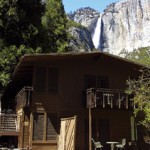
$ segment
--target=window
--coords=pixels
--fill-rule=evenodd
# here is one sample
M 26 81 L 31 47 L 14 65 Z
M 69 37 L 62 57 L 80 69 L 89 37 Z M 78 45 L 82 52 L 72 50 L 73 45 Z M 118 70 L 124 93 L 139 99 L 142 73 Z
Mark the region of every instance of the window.
M 35 112 L 33 115 L 33 141 L 38 141 L 36 140 L 40 141 L 55 140 L 57 139 L 57 129 L 58 121 L 57 114 L 55 113 L 43 113 Z
M 109 86 L 109 82 L 108 77 L 104 76 L 98 76 L 97 81 L 97 87 L 100 88 L 108 88 Z
M 35 72 L 35 90 L 39 92 L 45 92 L 46 88 L 46 68 L 44 67 L 38 67 Z
M 43 140 L 44 128 L 44 113 L 34 113 L 33 118 L 33 140 Z
M 98 139 L 103 143 L 101 144 L 105 144 L 105 142 L 110 140 L 110 123 L 108 118 L 104 119 L 106 118 L 101 119 L 99 118 L 97 119 L 98 123 L 97 121 L 98 125 L 97 123 L 98 127 L 97 131 L 99 134 Z
M 58 73 L 58 69 L 56 68 L 51 68 L 41 67 L 37 67 L 35 73 L 35 86 L 34 86 L 36 91 L 38 92 L 42 92 L 57 93 L 58 91 L 58 77 L 59 79 Z
M 92 88 L 108 88 L 109 86 L 109 80 L 107 76 L 98 76 L 90 75 L 86 75 L 85 78 L 85 89 Z
M 96 76 L 92 75 L 86 75 L 85 78 L 85 86 L 86 90 L 88 88 L 95 88 L 96 86 Z
M 54 68 L 49 68 L 48 71 L 48 92 L 55 93 L 59 92 L 58 91 L 58 69 Z

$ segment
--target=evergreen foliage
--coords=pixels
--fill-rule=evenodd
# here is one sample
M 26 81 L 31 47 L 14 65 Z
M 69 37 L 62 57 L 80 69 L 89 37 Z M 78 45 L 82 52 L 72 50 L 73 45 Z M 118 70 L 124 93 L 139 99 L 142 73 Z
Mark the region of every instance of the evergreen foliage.
M 41 22 L 41 17 L 43 13 L 44 9 L 44 4 L 43 6 L 41 0 L 1 0 L 0 3 L 0 33 L 1 44 L 7 46 L 14 45 L 18 47 L 23 44 L 24 45 L 28 47 L 36 48 L 38 45 L 40 41 L 40 39 L 39 37 L 42 31 Z
M 32 48 L 28 48 L 23 45 L 20 45 L 17 49 L 17 47 L 13 45 L 14 46 L 4 47 L 2 50 L 0 54 L 0 63 L 1 61 L 0 68 L 0 84 L 1 82 L 2 86 L 6 86 L 9 83 L 11 75 L 13 72 L 15 67 L 19 61 L 19 58 L 25 54 L 41 53 L 39 52 L 41 52 L 41 48 L 34 49 Z
M 139 48 L 138 50 L 134 50 L 134 51 L 129 53 L 126 57 L 126 58 L 134 61 L 142 64 L 148 66 L 150 66 L 150 47 L 146 47 L 144 48 Z
M 67 24 L 67 28 L 73 27 L 82 28 L 88 29 L 87 28 L 79 23 L 76 22 L 71 20 L 68 20 Z
M 134 99 L 134 103 L 136 107 L 134 110 L 135 116 L 138 116 L 140 114 L 144 114 L 142 115 L 143 117 L 141 121 L 140 119 L 140 123 L 149 130 L 150 130 L 150 69 L 148 68 L 141 70 L 141 72 L 142 72 L 138 79 L 136 80 L 128 80 L 127 84 L 128 84 L 127 94 L 133 94 L 134 96 L 133 101 Z
M 141 124 L 149 130 L 150 130 L 150 68 L 149 70 L 150 64 L 150 47 L 144 47 L 146 48 L 141 48 L 137 50 L 135 50 L 127 55 L 126 58 L 127 58 L 134 61 L 142 64 L 148 67 L 146 70 L 144 67 L 142 71 L 141 69 L 141 76 L 136 80 L 128 80 L 127 85 L 128 83 L 128 87 L 127 92 L 129 94 L 134 94 L 134 99 L 133 97 L 134 102 L 137 107 L 134 110 L 135 116 L 139 116 L 139 114 L 142 114 L 143 116 L 142 120 L 140 121 L 140 125 Z
M 64 7 L 61 0 L 46 0 L 46 8 L 44 16 L 42 18 L 42 23 L 44 27 L 47 32 L 47 38 L 48 36 L 50 46 L 49 46 L 51 51 L 54 52 L 63 52 L 67 51 L 68 43 L 67 23 L 67 18 L 64 9 Z
M 68 43 L 67 38 L 67 20 L 61 0 L 45 0 L 47 1 L 39 0 L 0 0 L 0 63 L 0 85 L 6 86 L 9 83 L 11 75 L 16 65 L 19 61 L 20 57 L 26 54 L 38 53 L 49 52 L 64 52 L 66 49 Z

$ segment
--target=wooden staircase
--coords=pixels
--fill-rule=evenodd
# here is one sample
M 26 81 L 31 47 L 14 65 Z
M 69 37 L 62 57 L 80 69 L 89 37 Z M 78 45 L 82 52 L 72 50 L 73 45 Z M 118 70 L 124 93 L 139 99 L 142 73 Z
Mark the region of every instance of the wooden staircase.
M 20 124 L 20 117 L 15 114 L 0 114 L 0 136 L 18 136 Z

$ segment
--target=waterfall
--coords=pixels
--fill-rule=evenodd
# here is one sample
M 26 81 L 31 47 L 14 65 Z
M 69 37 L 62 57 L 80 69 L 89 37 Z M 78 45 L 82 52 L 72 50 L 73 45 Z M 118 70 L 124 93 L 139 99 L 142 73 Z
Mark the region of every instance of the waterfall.
M 101 16 L 103 15 L 100 14 L 99 18 L 98 18 L 96 26 L 94 32 L 92 40 L 95 47 L 96 48 L 100 47 L 99 46 L 100 41 L 101 27 Z

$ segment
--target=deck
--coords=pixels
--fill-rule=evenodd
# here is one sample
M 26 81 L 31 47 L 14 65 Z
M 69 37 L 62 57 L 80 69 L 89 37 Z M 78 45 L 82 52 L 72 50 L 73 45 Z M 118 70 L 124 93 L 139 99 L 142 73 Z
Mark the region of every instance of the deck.
M 15 114 L 7 114 L 3 113 L 1 114 L 0 115 L 0 136 L 18 136 L 19 132 L 20 124 L 20 117 Z
M 89 88 L 91 89 L 87 89 L 86 91 L 87 107 L 90 108 L 88 107 L 95 108 L 100 108 L 107 109 L 105 108 L 114 109 L 134 109 L 135 107 L 133 99 L 133 95 L 128 95 L 124 92 L 126 91 L 115 89 L 107 89 Z

